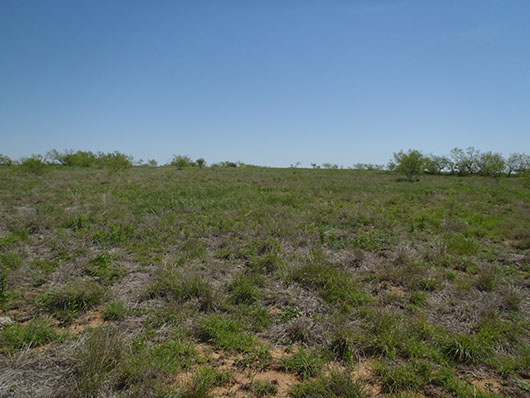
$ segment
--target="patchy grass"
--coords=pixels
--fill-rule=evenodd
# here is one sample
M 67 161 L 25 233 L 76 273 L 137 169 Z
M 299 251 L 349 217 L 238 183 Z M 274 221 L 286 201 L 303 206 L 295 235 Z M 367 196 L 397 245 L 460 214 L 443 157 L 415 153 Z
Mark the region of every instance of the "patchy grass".
M 1 358 L 0 395 L 76 397 L 99 396 L 205 397 L 225 394 L 287 397 L 440 396 L 470 397 L 527 396 L 529 352 L 530 202 L 526 179 L 517 175 L 497 182 L 483 177 L 424 176 L 414 184 L 401 182 L 392 172 L 330 169 L 274 169 L 254 167 L 137 167 L 108 169 L 46 165 L 43 174 L 19 167 L 0 167 L 0 354 Z M 358 374 L 353 371 L 360 363 L 372 365 Z

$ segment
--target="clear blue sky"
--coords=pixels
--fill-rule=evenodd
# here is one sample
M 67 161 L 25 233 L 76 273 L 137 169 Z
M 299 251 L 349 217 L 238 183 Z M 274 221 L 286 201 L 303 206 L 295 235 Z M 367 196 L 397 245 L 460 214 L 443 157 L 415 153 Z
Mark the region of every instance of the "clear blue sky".
M 16 158 L 56 149 L 118 150 L 144 159 L 153 158 L 165 163 L 174 154 L 186 154 L 212 161 L 239 160 L 249 163 L 283 167 L 300 160 L 303 164 L 329 162 L 349 166 L 357 162 L 386 163 L 394 151 L 410 148 L 442 154 L 454 147 L 474 146 L 484 151 L 530 152 L 530 0 L 498 0 L 292 1 L 288 0 L 246 1 L 106 0 L 102 1 L 4 0 L 0 2 L 0 152 Z

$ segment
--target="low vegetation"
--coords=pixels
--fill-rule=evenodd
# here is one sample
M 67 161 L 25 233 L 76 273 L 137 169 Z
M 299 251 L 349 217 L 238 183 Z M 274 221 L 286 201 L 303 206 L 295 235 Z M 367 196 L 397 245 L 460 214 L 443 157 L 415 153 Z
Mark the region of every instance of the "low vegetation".
M 107 154 L 78 151 L 53 152 L 15 162 L 0 155 L 0 396 L 79 397 L 214 397 L 218 396 L 291 397 L 367 397 L 371 396 L 526 397 L 530 391 L 529 279 L 530 275 L 530 202 L 527 155 L 515 154 L 505 158 L 468 148 L 443 156 L 425 155 L 417 151 L 398 152 L 388 167 L 361 164 L 346 170 L 332 164 L 274 169 L 231 162 L 211 163 L 177 155 L 169 165 L 157 166 L 155 162 L 139 162 L 118 152 Z

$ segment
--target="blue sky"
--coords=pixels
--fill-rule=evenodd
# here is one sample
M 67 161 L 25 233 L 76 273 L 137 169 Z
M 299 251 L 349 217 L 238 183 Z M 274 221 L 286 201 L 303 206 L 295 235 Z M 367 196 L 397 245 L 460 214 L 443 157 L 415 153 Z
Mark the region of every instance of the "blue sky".
M 295 1 L 291 0 L 246 1 L 94 0 L 88 1 L 28 0 L 5 0 L 0 3 L 0 152 L 16 158 L 55 149 L 118 150 L 144 159 L 153 158 L 166 163 L 174 153 L 206 158 L 210 162 L 229 160 L 275 166 L 329 162 L 349 166 L 358 162 L 386 163 L 395 151 L 414 147 L 428 153 L 448 153 L 452 147 L 474 146 L 484 151 L 530 153 L 530 1 L 502 0 Z

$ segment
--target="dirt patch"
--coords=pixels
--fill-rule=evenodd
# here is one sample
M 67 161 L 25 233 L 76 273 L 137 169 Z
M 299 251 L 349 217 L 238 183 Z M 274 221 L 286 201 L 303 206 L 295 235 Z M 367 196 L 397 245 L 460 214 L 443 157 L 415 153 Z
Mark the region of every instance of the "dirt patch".
M 353 376 L 354 381 L 361 381 L 366 383 L 365 387 L 370 396 L 376 396 L 380 394 L 382 390 L 382 386 L 376 379 L 375 375 L 375 371 L 374 360 L 362 360 L 354 367 Z
M 70 331 L 74 334 L 79 334 L 84 331 L 86 327 L 96 328 L 100 326 L 104 323 L 103 317 L 101 311 L 96 311 L 87 314 L 81 318 L 75 321 L 70 327 Z

